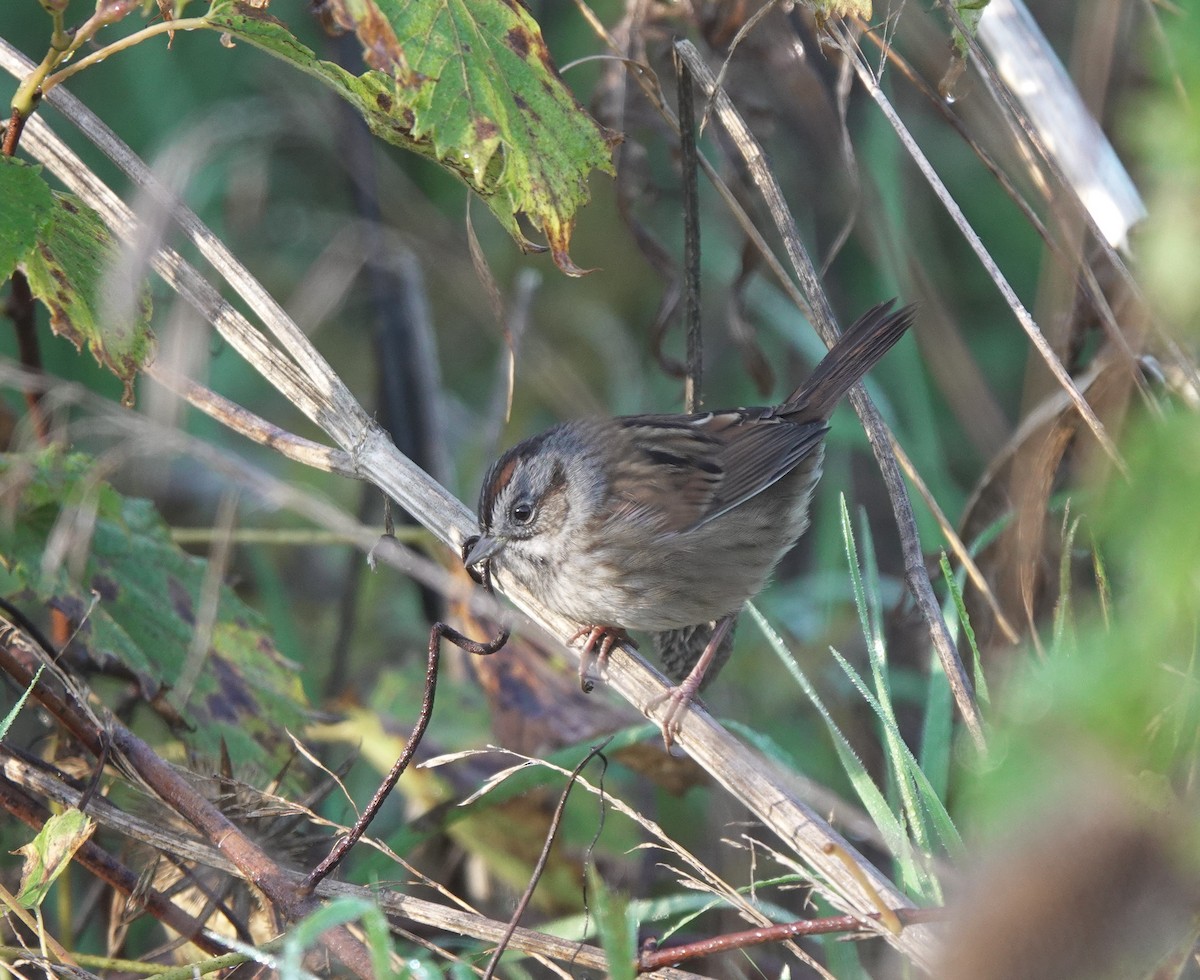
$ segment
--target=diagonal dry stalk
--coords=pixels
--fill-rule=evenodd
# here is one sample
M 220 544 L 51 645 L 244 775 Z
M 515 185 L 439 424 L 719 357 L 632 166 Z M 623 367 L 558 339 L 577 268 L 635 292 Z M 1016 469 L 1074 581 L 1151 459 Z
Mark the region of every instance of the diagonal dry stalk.
M 231 861 L 247 879 L 253 881 L 286 920 L 295 921 L 315 910 L 318 904 L 290 881 L 283 868 L 180 774 L 131 731 L 111 716 L 100 725 L 92 712 L 85 708 L 73 690 L 52 674 L 41 678 L 34 696 L 99 762 L 100 769 L 111 754 L 118 764 L 187 819 Z M 318 942 L 353 975 L 365 978 L 373 976 L 370 953 L 345 925 L 324 930 Z M 40 665 L 45 663 L 33 646 L 20 641 L 19 635 L 11 632 L 0 644 L 0 662 L 5 672 L 23 687 L 32 687 Z M 86 807 L 87 791 L 77 797 L 74 805 Z
M 468 909 L 459 909 L 406 894 L 401 890 L 326 880 L 317 887 L 316 894 L 324 899 L 345 896 L 362 897 L 377 901 L 383 910 L 409 921 L 488 942 L 497 942 L 508 927 L 506 923 L 491 919 Z M 170 821 L 147 819 L 119 808 L 104 798 L 95 798 L 88 811 L 101 825 L 133 841 L 201 866 L 235 874 L 239 871 L 229 857 L 210 843 L 172 830 Z M 0 749 L 3 766 L 0 789 L 8 783 L 62 806 L 78 806 L 81 793 L 51 773 Z M 517 928 L 512 935 L 511 947 L 532 955 L 572 962 L 585 969 L 602 970 L 607 966 L 604 951 L 595 946 L 582 945 L 530 929 Z M 657 975 L 674 980 L 683 980 L 693 974 L 666 969 Z M 284 869 L 285 874 L 297 889 L 303 880 L 302 872 Z M 178 915 L 172 923 L 182 931 L 188 929 L 189 923 Z
M 977 747 L 984 748 L 982 720 L 968 676 L 952 640 L 930 581 L 916 529 L 916 522 L 892 444 L 892 437 L 861 383 L 849 391 L 849 397 L 862 422 L 892 500 L 905 558 L 906 578 L 927 625 L 956 702 Z M 764 151 L 691 42 L 680 40 L 674 48 L 699 81 L 724 127 L 739 149 L 761 194 L 766 200 L 813 315 L 813 322 L 829 347 L 837 338 L 836 321 L 816 268 L 807 253 L 776 178 L 766 164 Z
M 154 270 L 203 314 L 262 375 L 323 430 L 348 457 L 353 472 L 376 485 L 458 553 L 463 541 L 476 530 L 475 518 L 463 504 L 399 452 L 330 367 L 274 301 L 189 210 L 170 198 L 142 162 L 97 118 L 59 86 L 47 98 L 123 169 L 182 229 L 207 260 L 233 286 L 279 342 L 276 347 L 219 297 L 219 293 L 170 249 L 155 247 L 151 261 Z M 770 762 L 732 736 L 702 709 L 695 707 L 685 715 L 678 742 L 704 768 L 776 834 L 812 871 L 818 888 L 836 909 L 864 916 L 879 912 L 879 901 L 892 908 L 911 908 L 911 902 L 816 813 L 791 793 L 789 779 Z M 119 240 L 138 241 L 138 223 L 128 207 L 79 162 L 39 116 L 26 128 L 24 147 L 104 218 Z M 608 663 L 610 684 L 647 717 L 669 686 L 665 679 L 630 651 L 618 649 Z M 930 965 L 936 943 L 928 927 L 916 926 L 884 938 L 920 966 Z M 514 591 L 509 597 L 551 636 L 568 636 L 576 625 L 546 609 L 535 596 Z M 16 76 L 28 71 L 30 63 L 7 44 L 0 44 L 0 64 Z M 841 856 L 849 856 L 858 871 L 851 874 Z

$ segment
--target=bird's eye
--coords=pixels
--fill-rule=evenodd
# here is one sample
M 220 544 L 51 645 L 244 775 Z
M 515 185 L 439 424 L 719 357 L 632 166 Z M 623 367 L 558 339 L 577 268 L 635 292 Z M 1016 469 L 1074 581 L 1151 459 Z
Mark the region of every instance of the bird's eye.
M 527 501 L 519 501 L 514 503 L 510 511 L 510 515 L 513 521 L 521 525 L 527 525 L 532 521 L 535 511 L 533 505 Z

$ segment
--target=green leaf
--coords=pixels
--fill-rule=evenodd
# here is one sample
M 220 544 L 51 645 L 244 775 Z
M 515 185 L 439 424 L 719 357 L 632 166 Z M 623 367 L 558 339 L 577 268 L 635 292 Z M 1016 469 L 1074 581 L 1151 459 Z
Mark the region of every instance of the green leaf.
M 377 905 L 363 897 L 344 895 L 335 898 L 306 916 L 291 929 L 284 940 L 280 956 L 280 972 L 283 977 L 304 975 L 301 967 L 305 954 L 316 947 L 321 935 L 328 930 L 348 923 L 362 921 L 366 927 L 372 963 L 377 977 L 394 976 L 388 964 L 391 950 L 387 921 Z
M 629 917 L 626 897 L 609 889 L 593 866 L 588 865 L 589 890 L 594 900 L 598 935 L 607 958 L 607 976 L 612 980 L 634 980 L 636 973 L 637 945 L 637 931 Z
M 329 86 L 358 110 L 374 135 L 438 161 L 477 193 L 506 229 L 524 248 L 537 248 L 523 238 L 516 216 L 523 215 L 544 232 L 557 266 L 570 275 L 583 274 L 567 253 L 576 212 L 588 199 L 587 176 L 596 168 L 612 174 L 611 150 L 619 139 L 588 116 L 559 77 L 537 23 L 516 0 L 447 0 L 413 3 L 396 0 L 335 0 L 325 6 L 339 25 L 355 30 L 364 46 L 364 58 L 375 68 L 359 77 L 318 58 L 280 23 L 237 4 L 222 5 L 207 18 L 214 27 L 285 60 Z
M 68 865 L 75 852 L 89 839 L 95 828 L 95 823 L 77 809 L 70 809 L 48 818 L 34 840 L 18 849 L 25 859 L 17 900 L 25 908 L 34 909 L 42 904 L 51 885 Z
M 1067 525 L 1070 515 L 1068 510 L 1064 518 L 1063 541 L 1059 564 L 1058 596 L 1055 603 L 1053 621 L 1053 643 L 1059 653 L 1069 653 L 1075 649 L 1075 612 L 1072 600 L 1072 580 L 1074 549 L 1074 542 L 1082 519 L 1077 517 Z
M 73 195 L 54 193 L 51 213 L 39 233 L 37 244 L 27 255 L 23 264 L 33 295 L 49 308 L 53 332 L 70 340 L 78 350 L 86 344 L 101 365 L 112 371 L 125 384 L 124 402 L 131 406 L 133 399 L 133 380 L 140 366 L 148 360 L 153 350 L 153 336 L 149 328 L 151 307 L 148 289 L 140 283 L 131 302 L 123 302 L 111 273 L 117 253 L 115 243 L 98 214 Z M 105 317 L 111 310 L 128 307 L 130 318 L 119 323 Z
M 35 246 L 43 229 L 54 211 L 54 200 L 49 186 L 41 176 L 41 169 L 7 157 L 0 157 L 0 281 L 8 278 L 17 266 Z
M 191 661 L 198 603 L 209 570 L 206 562 L 183 552 L 170 539 L 168 530 L 149 501 L 126 498 L 93 476 L 90 458 L 50 450 L 28 455 L 10 454 L 0 458 L 0 476 L 8 489 L 8 519 L 0 524 L 0 587 L 10 600 L 34 612 L 38 604 L 61 612 L 79 630 L 71 642 L 101 669 L 117 665 L 136 680 L 143 698 L 168 720 L 191 751 L 216 760 L 224 747 L 233 763 L 273 772 L 290 751 L 283 729 L 303 726 L 305 702 L 296 669 L 279 655 L 260 617 L 222 584 L 215 619 L 201 663 Z M 196 680 L 187 693 L 173 689 L 190 671 Z M 47 561 L 47 556 L 65 545 L 65 556 Z
M 898 726 L 892 701 L 886 646 L 883 634 L 883 610 L 872 538 L 864 520 L 862 535 L 863 555 L 861 570 L 857 560 L 857 551 L 844 495 L 840 495 L 840 505 L 844 547 L 847 553 L 859 616 L 867 646 L 878 707 L 877 711 L 882 728 L 889 764 L 886 769 L 891 787 L 903 803 L 903 811 L 915 841 L 923 851 L 929 848 L 928 834 L 915 804 L 915 791 L 904 763 L 905 745 Z
M 956 611 L 959 621 L 972 653 L 973 677 L 977 697 L 981 706 L 986 709 L 990 706 L 990 696 L 982 666 L 980 653 L 975 633 L 969 617 L 961 587 L 951 569 L 947 556 L 942 552 L 940 560 L 940 566 Z
M 973 36 L 977 35 L 979 22 L 990 0 L 955 0 L 953 5 L 967 30 Z M 968 56 L 968 44 L 956 26 L 952 32 L 954 46 L 960 57 L 964 59 Z
M 922 723 L 919 760 L 920 768 L 926 775 L 934 792 L 939 799 L 948 799 L 953 745 L 953 701 L 949 685 L 936 652 L 933 648 L 929 652 L 929 669 L 922 714 Z
M 962 840 L 944 805 L 908 747 L 897 735 L 892 741 L 897 744 L 901 759 L 893 764 L 902 767 L 901 776 L 915 788 L 921 807 L 916 807 L 916 801 L 905 801 L 898 823 L 911 826 L 915 829 L 920 825 L 923 840 L 928 837 L 923 817 L 928 815 L 943 844 L 951 853 L 958 854 L 963 850 Z M 941 902 L 940 884 L 934 875 L 912 860 L 911 854 L 906 851 L 897 855 L 906 877 L 916 887 L 927 890 L 922 897 Z M 878 699 L 868 687 L 862 678 L 837 650 L 831 648 L 831 653 L 849 679 L 878 717 L 883 718 L 884 712 Z M 922 845 L 921 850 L 927 854 L 928 850 Z

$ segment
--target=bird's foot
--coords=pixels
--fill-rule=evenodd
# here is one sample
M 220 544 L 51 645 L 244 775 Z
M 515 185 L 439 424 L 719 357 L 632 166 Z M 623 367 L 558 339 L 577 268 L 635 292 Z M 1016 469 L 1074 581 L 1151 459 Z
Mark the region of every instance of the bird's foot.
M 665 702 L 668 706 L 659 722 L 665 748 L 669 754 L 681 727 L 681 718 L 690 705 L 696 700 L 701 678 L 690 675 L 685 681 L 652 699 L 647 708 L 648 715 Z
M 631 640 L 625 630 L 617 627 L 593 625 L 583 627 L 567 639 L 569 646 L 583 639 L 580 655 L 579 673 L 581 689 L 586 693 L 590 693 L 594 688 L 592 677 L 592 667 L 604 668 L 613 647 L 619 643 L 625 643 L 637 649 L 637 644 Z
M 732 629 L 737 613 L 735 612 L 717 621 L 704 650 L 688 674 L 680 684 L 654 699 L 648 707 L 648 712 L 664 702 L 670 703 L 659 723 L 666 749 L 670 753 L 674 740 L 681 728 L 681 718 L 696 697 L 714 660 L 724 641 Z

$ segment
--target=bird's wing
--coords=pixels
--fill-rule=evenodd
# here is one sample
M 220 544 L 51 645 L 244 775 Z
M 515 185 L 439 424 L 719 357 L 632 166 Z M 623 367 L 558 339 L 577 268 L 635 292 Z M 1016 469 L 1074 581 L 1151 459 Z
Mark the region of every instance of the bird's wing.
M 827 427 L 820 421 L 796 422 L 779 418 L 766 408 L 691 415 L 647 415 L 618 418 L 623 446 L 617 455 L 623 465 L 610 468 L 613 517 L 646 521 L 667 532 L 688 531 L 713 520 L 773 485 L 819 446 Z

